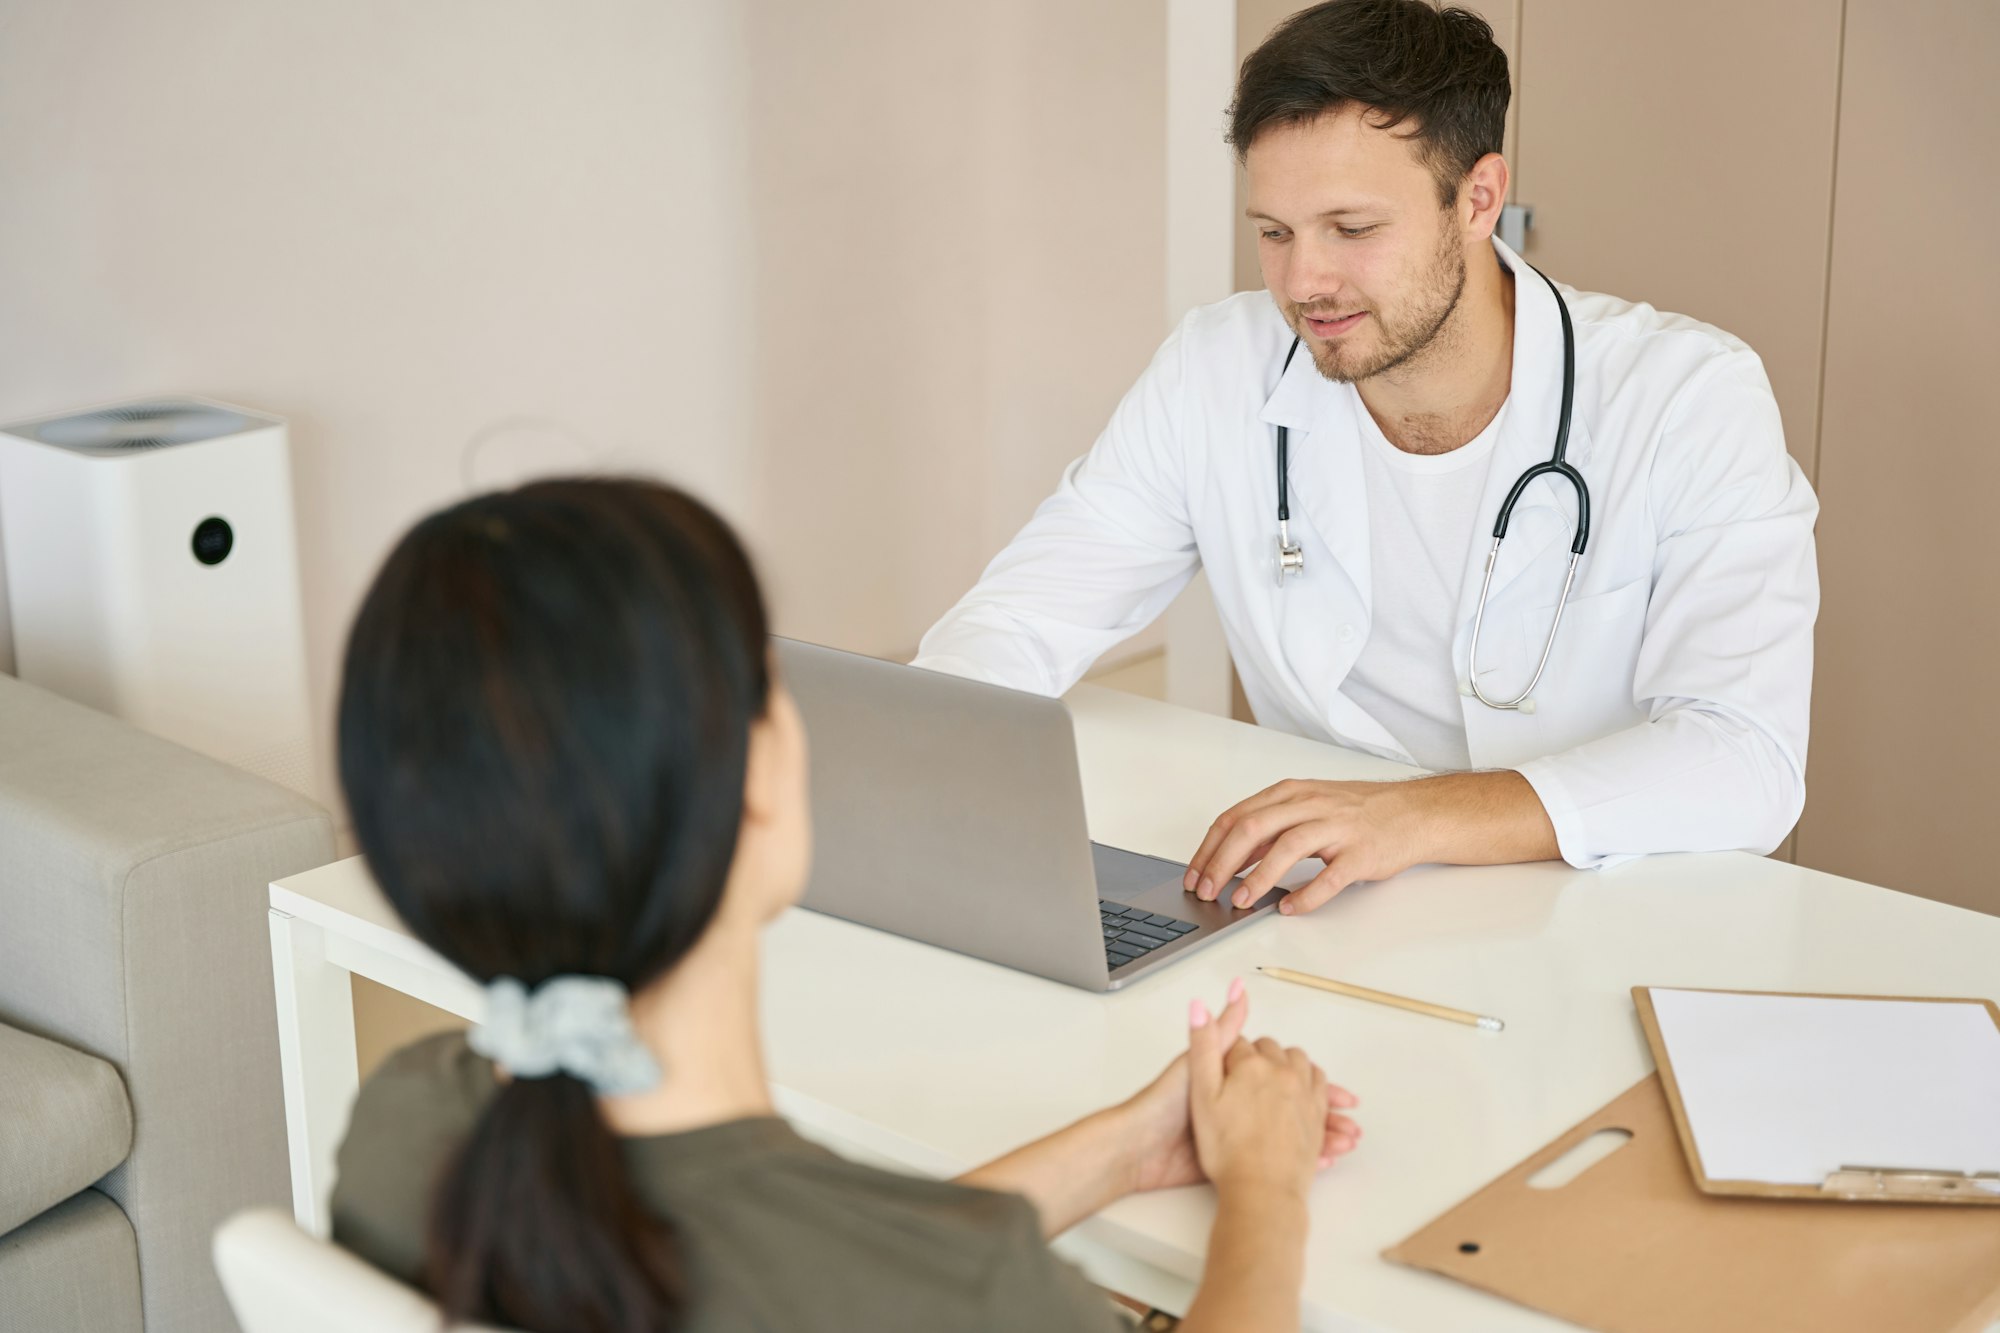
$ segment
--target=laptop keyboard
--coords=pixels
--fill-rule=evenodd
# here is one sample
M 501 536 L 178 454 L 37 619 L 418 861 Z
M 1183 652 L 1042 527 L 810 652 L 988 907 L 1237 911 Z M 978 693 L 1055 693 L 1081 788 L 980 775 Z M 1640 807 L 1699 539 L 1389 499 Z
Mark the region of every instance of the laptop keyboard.
M 1099 905 L 1107 962 L 1112 972 L 1144 956 L 1157 948 L 1197 929 L 1194 924 L 1101 899 Z

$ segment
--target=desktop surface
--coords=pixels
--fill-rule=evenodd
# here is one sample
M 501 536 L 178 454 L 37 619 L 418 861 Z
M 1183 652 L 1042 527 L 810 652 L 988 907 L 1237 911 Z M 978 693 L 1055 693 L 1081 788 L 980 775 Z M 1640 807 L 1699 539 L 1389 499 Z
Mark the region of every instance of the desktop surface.
M 1391 1246 L 1619 1094 L 1652 1069 L 1628 989 L 1635 984 L 1816 992 L 2000 997 L 2000 919 L 1748 854 L 1654 857 L 1594 873 L 1550 863 L 1485 868 L 1420 867 L 1382 884 L 1356 886 L 1303 918 L 1269 914 L 1113 994 L 1092 994 L 813 912 L 791 911 L 768 931 L 763 992 L 767 1053 L 779 1107 L 804 1133 L 859 1157 L 937 1175 L 965 1169 L 1137 1090 L 1183 1047 L 1189 998 L 1219 1002 L 1232 976 L 1247 979 L 1253 1031 L 1299 1045 L 1361 1098 L 1362 1146 L 1322 1175 L 1313 1192 L 1304 1311 L 1307 1329 L 1410 1333 L 1548 1333 L 1571 1325 L 1378 1257 Z M 1280 778 L 1389 778 L 1411 770 L 1310 741 L 1087 686 L 1071 694 L 1091 837 L 1178 861 L 1191 853 L 1216 812 Z M 1194 1187 L 1125 1199 L 1058 1242 L 1100 1281 L 1169 1308 L 1183 1308 L 1201 1267 L 1213 1195 Z M 387 957 L 377 978 L 422 991 L 423 948 L 399 932 L 356 859 L 275 884 L 273 905 L 341 938 L 336 953 Z M 1258 977 L 1258 965 L 1287 967 L 1503 1018 L 1507 1031 L 1494 1034 Z M 476 994 L 459 979 L 430 990 L 432 1000 L 468 1013 Z

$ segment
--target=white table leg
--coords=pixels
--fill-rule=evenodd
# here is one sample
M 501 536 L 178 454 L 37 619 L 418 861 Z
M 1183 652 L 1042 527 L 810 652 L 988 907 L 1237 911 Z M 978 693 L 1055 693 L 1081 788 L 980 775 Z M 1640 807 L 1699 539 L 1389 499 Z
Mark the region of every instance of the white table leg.
M 327 961 L 324 929 L 274 908 L 269 915 L 287 1133 L 295 1219 L 308 1233 L 323 1239 L 330 1235 L 330 1205 L 336 1149 L 344 1136 L 359 1080 L 349 971 Z

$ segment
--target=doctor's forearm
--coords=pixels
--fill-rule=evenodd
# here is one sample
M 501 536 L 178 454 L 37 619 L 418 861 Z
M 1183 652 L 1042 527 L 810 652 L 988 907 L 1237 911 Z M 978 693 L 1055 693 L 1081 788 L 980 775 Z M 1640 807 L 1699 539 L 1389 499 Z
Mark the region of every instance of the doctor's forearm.
M 1450 864 L 1478 865 L 1501 864 L 1558 858 L 1560 854 L 1555 827 L 1532 785 L 1518 771 L 1504 770 L 1442 774 L 1401 783 L 1412 802 L 1425 860 Z

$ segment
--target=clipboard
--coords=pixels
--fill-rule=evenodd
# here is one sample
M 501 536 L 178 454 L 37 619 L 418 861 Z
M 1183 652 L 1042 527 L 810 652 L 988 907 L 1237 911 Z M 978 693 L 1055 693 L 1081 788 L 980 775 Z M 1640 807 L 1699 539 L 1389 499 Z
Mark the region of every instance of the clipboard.
M 1844 1162 L 1815 1185 L 1713 1177 L 1707 1172 L 1653 999 L 1653 987 L 1633 987 L 1632 993 L 1644 1033 L 1654 1059 L 1688 1168 L 1698 1189 L 1710 1195 L 1850 1202 L 1884 1202 L 2000 1206 L 2000 1172 L 1969 1173 L 1942 1167 L 1883 1166 Z M 1968 1005 L 1981 1007 L 2000 1032 L 2000 1007 L 1989 1000 L 1971 998 L 1838 995 L 1803 993 L 1731 991 L 1686 987 L 1656 988 L 1700 994 L 1846 1001 Z
M 1702 1193 L 1691 1180 L 1659 1075 L 1652 1075 L 1383 1255 L 1384 1259 L 1448 1277 L 1560 1318 L 1610 1333 L 1981 1333 L 2000 1310 L 2000 1211 L 1888 1204 L 1875 1208 L 1823 1208 L 1784 1198 L 1721 1198 Z M 1626 1131 L 1632 1138 L 1558 1188 L 1537 1189 L 1527 1181 L 1605 1128 Z

